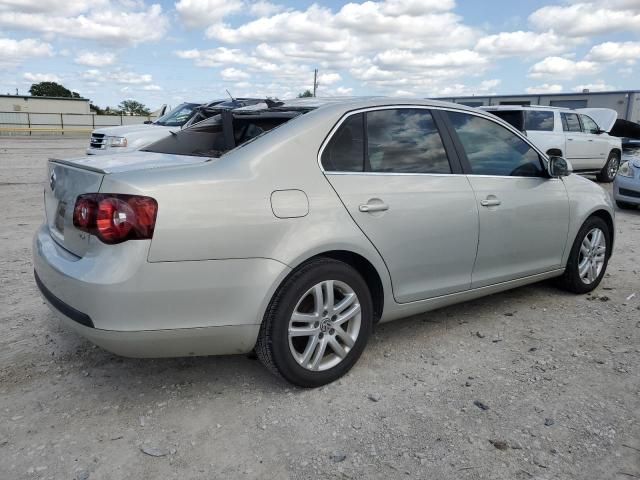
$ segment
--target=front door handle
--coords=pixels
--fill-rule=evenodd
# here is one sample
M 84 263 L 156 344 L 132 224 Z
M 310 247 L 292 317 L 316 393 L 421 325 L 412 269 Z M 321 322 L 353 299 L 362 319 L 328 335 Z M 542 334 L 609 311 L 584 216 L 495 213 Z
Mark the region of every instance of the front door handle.
M 497 198 L 493 196 L 490 196 L 486 198 L 488 199 L 481 200 L 481 205 L 487 207 L 493 206 L 497 206 L 501 204 L 501 201 Z
M 379 212 L 385 211 L 389 209 L 389 205 L 382 203 L 369 203 L 367 204 L 363 204 L 359 206 L 359 211 L 362 212 L 366 213 Z

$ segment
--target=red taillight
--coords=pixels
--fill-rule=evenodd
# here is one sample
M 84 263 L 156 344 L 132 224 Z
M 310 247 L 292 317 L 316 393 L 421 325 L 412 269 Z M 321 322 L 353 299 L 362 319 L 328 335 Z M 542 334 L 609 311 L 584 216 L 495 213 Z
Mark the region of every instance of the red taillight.
M 103 242 L 109 244 L 114 244 L 136 239 L 152 239 L 157 212 L 157 202 L 151 197 L 121 194 L 94 194 L 79 195 L 74 208 L 73 221 L 74 226 L 79 229 L 95 235 Z

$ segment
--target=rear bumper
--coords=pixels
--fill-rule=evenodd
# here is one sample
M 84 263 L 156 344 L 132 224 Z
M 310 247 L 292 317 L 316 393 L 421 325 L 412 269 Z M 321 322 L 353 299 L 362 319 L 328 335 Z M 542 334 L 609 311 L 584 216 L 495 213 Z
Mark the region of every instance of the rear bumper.
M 633 204 L 640 205 L 640 179 L 636 178 L 624 177 L 619 175 L 614 179 L 613 195 L 615 200 Z
M 250 351 L 255 343 L 265 307 L 274 290 L 290 269 L 274 259 L 245 259 L 150 263 L 145 260 L 149 242 L 132 241 L 102 249 L 98 253 L 81 258 L 73 256 L 53 241 L 45 224 L 36 233 L 33 244 L 34 266 L 37 282 L 43 297 L 68 326 L 98 345 L 121 355 L 152 357 L 241 353 Z

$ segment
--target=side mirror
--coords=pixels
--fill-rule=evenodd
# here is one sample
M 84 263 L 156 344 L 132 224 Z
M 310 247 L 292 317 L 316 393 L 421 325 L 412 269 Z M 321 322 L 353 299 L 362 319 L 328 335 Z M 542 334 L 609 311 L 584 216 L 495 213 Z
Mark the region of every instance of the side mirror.
M 602 129 L 598 128 L 596 132 L 595 133 L 599 135 L 602 134 L 606 133 L 606 131 Z
M 551 156 L 549 159 L 548 168 L 548 172 L 552 177 L 557 178 L 570 175 L 574 171 L 569 161 L 562 157 L 558 156 Z
M 154 122 L 150 120 L 147 120 L 142 123 L 144 124 L 151 124 Z

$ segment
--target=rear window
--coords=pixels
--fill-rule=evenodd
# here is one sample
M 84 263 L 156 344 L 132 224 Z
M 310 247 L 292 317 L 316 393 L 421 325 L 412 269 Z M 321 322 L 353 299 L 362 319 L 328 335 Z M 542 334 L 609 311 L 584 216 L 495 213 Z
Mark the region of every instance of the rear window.
M 536 111 L 532 110 L 530 111 L 526 111 L 525 116 L 525 129 L 528 131 L 554 131 L 554 113 L 549 111 Z
M 524 131 L 524 116 L 522 110 L 497 110 L 489 112 L 510 124 L 515 128 L 520 131 Z
M 145 147 L 144 151 L 182 155 L 218 157 L 289 121 L 303 112 L 266 112 L 249 115 L 234 115 L 230 122 L 231 130 L 226 133 L 223 124 L 222 115 L 216 115 L 161 139 Z

